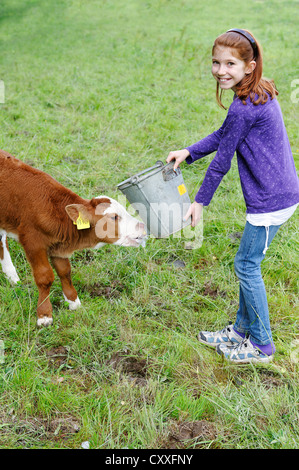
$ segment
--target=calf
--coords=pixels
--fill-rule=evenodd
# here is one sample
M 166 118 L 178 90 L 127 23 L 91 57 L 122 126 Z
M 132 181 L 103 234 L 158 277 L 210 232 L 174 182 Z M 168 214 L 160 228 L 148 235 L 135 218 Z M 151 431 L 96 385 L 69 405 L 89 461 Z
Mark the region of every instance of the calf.
M 70 309 L 75 309 L 80 306 L 80 301 L 71 279 L 71 268 L 69 257 L 76 250 L 81 250 L 87 248 L 98 248 L 104 244 L 111 244 L 125 246 L 138 246 L 144 242 L 145 230 L 145 225 L 128 214 L 124 207 L 114 200 L 105 196 L 96 197 L 89 200 L 84 199 L 63 186 L 47 174 L 24 163 L 0 149 L 0 260 L 3 271 L 13 284 L 19 281 L 17 273 L 10 257 L 7 241 L 7 236 L 15 238 L 23 247 L 32 269 L 35 281 L 39 291 L 39 295 L 37 308 L 38 326 L 47 326 L 52 324 L 52 306 L 49 298 L 51 286 L 54 280 L 54 274 L 50 264 L 51 262 L 61 281 L 64 298 L 69 304 Z

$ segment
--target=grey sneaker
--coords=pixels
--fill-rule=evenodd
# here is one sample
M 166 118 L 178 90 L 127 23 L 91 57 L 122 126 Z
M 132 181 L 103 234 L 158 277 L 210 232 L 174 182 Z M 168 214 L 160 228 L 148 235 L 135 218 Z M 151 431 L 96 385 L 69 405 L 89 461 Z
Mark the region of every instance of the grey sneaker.
M 205 331 L 200 331 L 198 335 L 198 340 L 202 343 L 212 347 L 216 347 L 223 344 L 227 347 L 234 347 L 244 340 L 239 334 L 234 331 L 232 323 L 224 328 L 220 331 L 213 332 Z
M 222 355 L 230 362 L 243 364 L 248 363 L 268 363 L 272 361 L 274 355 L 267 355 L 257 348 L 252 345 L 249 338 L 246 338 L 237 345 L 231 348 L 227 348 L 224 344 L 219 344 L 216 349 L 217 353 Z

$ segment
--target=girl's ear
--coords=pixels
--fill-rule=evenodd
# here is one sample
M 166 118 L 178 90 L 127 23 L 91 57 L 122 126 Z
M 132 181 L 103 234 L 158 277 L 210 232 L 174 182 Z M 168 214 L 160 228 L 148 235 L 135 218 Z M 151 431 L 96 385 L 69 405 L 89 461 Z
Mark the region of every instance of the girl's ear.
M 248 75 L 252 73 L 256 67 L 256 63 L 253 59 L 247 66 L 245 72 L 246 75 Z

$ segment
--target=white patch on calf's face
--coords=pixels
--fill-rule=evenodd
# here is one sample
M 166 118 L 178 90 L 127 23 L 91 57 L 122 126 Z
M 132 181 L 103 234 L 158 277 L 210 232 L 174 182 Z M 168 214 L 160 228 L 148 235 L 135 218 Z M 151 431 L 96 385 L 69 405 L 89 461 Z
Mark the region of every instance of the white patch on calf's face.
M 110 200 L 110 206 L 104 210 L 103 215 L 110 214 L 115 214 L 118 219 L 114 222 L 118 224 L 118 228 L 117 235 L 116 232 L 114 237 L 118 239 L 112 244 L 123 246 L 140 246 L 144 241 L 146 233 L 144 224 L 140 222 L 135 218 L 131 216 L 121 204 L 117 201 L 111 198 L 107 198 Z

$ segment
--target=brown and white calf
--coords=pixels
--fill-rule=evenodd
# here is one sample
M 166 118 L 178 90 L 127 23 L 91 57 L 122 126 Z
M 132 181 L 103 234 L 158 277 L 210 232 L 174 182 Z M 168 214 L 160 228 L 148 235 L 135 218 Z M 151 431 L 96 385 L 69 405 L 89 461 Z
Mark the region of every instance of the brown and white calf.
M 89 248 L 98 248 L 104 244 L 111 244 L 123 246 L 138 246 L 144 242 L 145 230 L 144 224 L 129 215 L 123 206 L 116 201 L 106 196 L 95 197 L 90 200 L 84 199 L 79 196 L 59 183 L 49 175 L 22 162 L 6 152 L 0 150 L 0 261 L 3 271 L 12 283 L 17 283 L 19 279 L 8 250 L 7 237 L 15 238 L 23 247 L 32 269 L 35 281 L 39 291 L 38 306 L 37 305 L 38 326 L 46 326 L 52 324 L 52 306 L 50 300 L 50 289 L 54 279 L 54 275 L 50 261 L 55 269 L 61 281 L 64 298 L 69 304 L 70 309 L 75 309 L 80 306 L 80 301 L 71 279 L 71 267 L 69 258 L 74 251 Z

